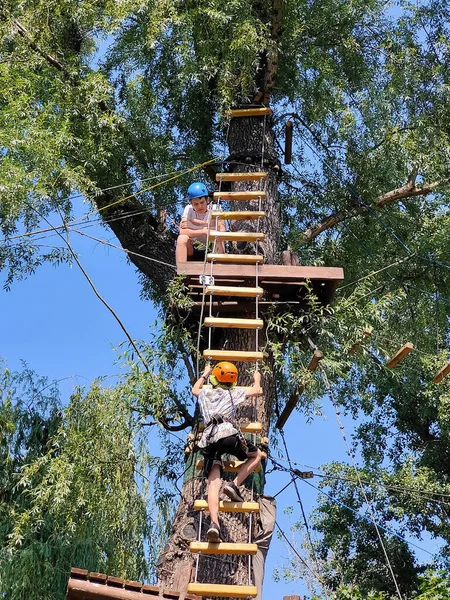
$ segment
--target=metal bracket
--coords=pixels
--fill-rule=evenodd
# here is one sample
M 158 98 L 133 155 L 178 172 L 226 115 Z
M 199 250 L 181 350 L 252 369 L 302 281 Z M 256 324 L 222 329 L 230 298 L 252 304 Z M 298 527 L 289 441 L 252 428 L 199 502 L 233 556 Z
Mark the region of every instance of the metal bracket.
M 214 277 L 212 276 L 205 275 L 201 275 L 200 274 L 199 279 L 200 284 L 205 285 L 214 285 Z

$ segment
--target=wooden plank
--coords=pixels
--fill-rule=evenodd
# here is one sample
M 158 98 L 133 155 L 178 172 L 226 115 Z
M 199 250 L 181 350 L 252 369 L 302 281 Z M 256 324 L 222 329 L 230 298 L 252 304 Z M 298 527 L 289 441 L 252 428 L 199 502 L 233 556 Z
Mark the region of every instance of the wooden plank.
M 299 397 L 303 392 L 305 388 L 305 384 L 301 383 L 298 388 L 289 398 L 285 406 L 276 423 L 276 428 L 281 429 L 283 428 L 288 418 L 294 409 L 297 404 Z M 323 357 L 323 353 L 319 350 L 315 350 L 313 356 L 310 361 L 307 368 L 309 371 L 314 372 L 317 368 L 320 361 Z
M 230 254 L 223 254 L 207 253 L 207 260 L 222 263 L 250 264 L 262 264 L 265 258 L 261 255 Z
M 218 350 L 212 349 L 207 349 L 203 351 L 203 356 L 205 359 L 216 360 L 227 360 L 239 362 L 239 361 L 248 362 L 254 362 L 265 359 L 263 352 L 255 351 Z
M 97 583 L 76 579 L 71 577 L 68 582 L 66 600 L 99 600 L 103 599 L 108 600 L 143 600 L 143 595 L 141 591 L 137 591 L 127 590 L 122 587 L 116 587 L 109 585 L 104 585 Z
M 353 345 L 349 351 L 349 354 L 354 355 L 358 350 L 360 346 L 364 341 L 366 338 L 370 336 L 372 332 L 372 328 L 365 328 L 362 333 L 362 337 L 358 342 Z
M 223 460 L 223 470 L 226 472 L 230 472 L 234 473 L 239 472 L 242 466 L 246 461 L 242 461 L 235 459 L 237 460 Z M 202 470 L 204 465 L 204 459 L 198 459 L 196 463 L 196 470 Z M 253 472 L 260 472 L 261 468 L 261 464 L 259 463 Z M 264 455 L 263 458 L 267 458 Z
M 153 595 L 159 596 L 160 588 L 156 586 L 148 584 L 144 584 L 142 587 L 142 591 L 144 594 Z
M 215 285 L 213 286 L 207 286 L 205 291 L 206 295 L 230 296 L 243 297 L 259 297 L 263 295 L 264 291 L 261 287 L 257 287 L 251 288 L 252 287 L 234 286 L 221 286 Z
M 231 173 L 216 173 L 216 181 L 220 182 L 221 181 L 234 182 L 245 181 L 266 180 L 268 176 L 268 172 L 235 172 Z
M 258 548 L 257 544 L 249 543 L 231 543 L 221 542 L 217 543 L 201 542 L 196 541 L 190 543 L 190 549 L 191 553 L 217 554 L 218 555 L 224 554 L 235 555 L 256 555 Z
M 408 342 L 399 349 L 387 363 L 386 367 L 390 369 L 394 368 L 401 360 L 405 357 L 414 349 L 414 345 L 412 343 Z
M 225 318 L 206 317 L 204 321 L 204 325 L 205 327 L 241 329 L 259 329 L 263 328 L 264 324 L 263 319 Z
M 339 282 L 343 280 L 343 269 L 336 267 L 293 266 L 282 265 L 262 265 L 259 270 L 259 276 L 263 279 L 272 280 L 281 283 L 285 281 L 304 280 L 308 279 L 321 281 L 330 280 Z M 215 266 L 214 275 L 218 277 L 223 276 L 234 277 L 255 278 L 255 269 L 248 265 L 237 265 L 221 264 Z M 203 262 L 197 261 L 190 261 L 177 264 L 177 273 L 199 277 L 203 272 L 204 266 Z M 234 257 L 239 255 L 228 255 Z
M 121 578 L 113 576 L 108 576 L 108 578 L 107 582 L 108 586 L 118 587 L 122 588 L 124 585 L 125 581 Z
M 78 568 L 72 567 L 70 573 L 70 577 L 77 578 L 75 579 L 87 580 L 88 574 L 88 570 L 84 569 L 80 569 Z
M 140 582 L 135 581 L 131 580 L 126 580 L 124 586 L 126 590 L 137 591 L 141 591 L 142 587 L 142 583 Z
M 89 573 L 89 581 L 102 584 L 106 584 L 107 578 L 108 578 L 106 574 L 94 572 Z M 140 587 L 142 587 L 142 584 L 140 584 Z
M 220 220 L 254 220 L 265 217 L 265 211 L 243 211 L 212 211 L 211 216 L 212 220 L 216 218 Z
M 219 512 L 234 512 L 238 513 L 259 512 L 259 503 L 255 502 L 242 502 L 224 501 L 220 501 L 219 506 Z M 194 510 L 208 510 L 208 502 L 205 500 L 194 500 Z
M 262 431 L 262 424 L 258 422 L 251 422 L 253 423 L 249 423 L 246 425 L 241 426 L 241 431 L 245 433 L 258 433 Z
M 214 200 L 221 201 L 242 201 L 259 200 L 257 199 L 266 200 L 266 192 L 261 190 L 257 191 L 248 191 L 224 192 L 226 191 L 218 192 L 214 192 L 213 196 Z
M 309 371 L 314 372 L 317 368 L 319 363 L 323 358 L 323 354 L 320 350 L 315 350 L 312 358 L 310 362 L 307 367 Z
M 260 117 L 267 115 L 272 115 L 272 109 L 268 107 L 262 107 L 260 108 L 234 109 L 227 112 L 227 116 L 232 118 L 245 117 L 249 117 L 253 116 Z
M 255 586 L 234 585 L 203 583 L 189 583 L 187 587 L 188 593 L 192 593 L 201 596 L 207 596 L 237 598 L 257 597 L 258 592 Z
M 447 362 L 436 374 L 433 379 L 433 383 L 437 384 L 441 382 L 450 372 L 450 362 Z
M 265 237 L 263 233 L 259 232 L 236 231 L 216 231 L 212 230 L 210 233 L 210 239 L 222 240 L 225 241 L 245 241 L 250 242 L 263 241 Z

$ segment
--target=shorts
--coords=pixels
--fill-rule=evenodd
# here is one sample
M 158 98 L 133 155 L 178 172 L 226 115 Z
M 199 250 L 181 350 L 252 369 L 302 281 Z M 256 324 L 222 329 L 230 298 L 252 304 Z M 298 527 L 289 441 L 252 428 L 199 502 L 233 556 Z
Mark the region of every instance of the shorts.
M 201 249 L 194 247 L 192 255 L 188 257 L 189 262 L 190 261 L 196 261 L 203 262 L 205 258 L 205 256 L 206 248 L 202 249 Z
M 222 477 L 223 471 L 223 455 L 231 455 L 235 457 L 239 460 L 247 460 L 251 454 L 257 453 L 257 447 L 250 441 L 246 440 L 246 449 L 243 445 L 239 435 L 235 434 L 221 439 L 214 443 L 207 446 L 201 450 L 204 457 L 203 475 L 207 477 L 215 464 L 220 465 L 220 472 Z

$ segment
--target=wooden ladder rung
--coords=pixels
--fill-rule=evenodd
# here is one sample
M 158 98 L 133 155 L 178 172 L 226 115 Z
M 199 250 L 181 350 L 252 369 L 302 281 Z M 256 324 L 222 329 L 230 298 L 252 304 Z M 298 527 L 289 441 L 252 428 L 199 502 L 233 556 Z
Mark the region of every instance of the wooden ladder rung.
M 219 328 L 246 329 L 260 329 L 263 327 L 264 323 L 262 319 L 255 319 L 233 318 L 224 318 L 206 317 L 204 321 L 204 326 L 209 327 Z
M 220 350 L 211 349 L 207 349 L 203 351 L 203 356 L 205 359 L 216 360 L 224 360 L 250 362 L 254 362 L 265 359 L 263 352 L 251 351 Z
M 251 422 L 246 425 L 242 426 L 241 427 L 241 431 L 245 433 L 258 433 L 262 431 L 262 424 L 258 422 Z
M 259 199 L 264 200 L 266 199 L 266 191 L 238 191 L 236 192 L 213 192 L 214 200 L 231 201 L 246 201 L 255 200 Z
M 436 374 L 433 379 L 433 383 L 437 384 L 441 382 L 445 377 L 449 375 L 450 371 L 450 362 L 447 362 Z
M 265 211 L 212 211 L 211 216 L 212 220 L 216 218 L 223 220 L 254 220 L 265 217 Z
M 233 585 L 205 583 L 189 583 L 187 587 L 187 592 L 201 596 L 227 597 L 236 598 L 256 597 L 258 593 L 256 586 Z
M 268 176 L 268 172 L 236 172 L 232 173 L 216 173 L 216 181 L 223 181 L 234 182 L 245 181 L 266 180 Z
M 219 512 L 235 512 L 239 513 L 254 512 L 259 512 L 259 503 L 255 502 L 241 502 L 223 501 L 219 501 Z M 208 502 L 205 500 L 194 500 L 194 510 L 208 510 Z
M 388 362 L 387 361 L 386 367 L 390 369 L 394 368 L 398 363 L 412 351 L 414 347 L 412 343 L 408 342 L 398 350 Z
M 240 555 L 256 555 L 258 548 L 257 544 L 249 543 L 231 543 L 221 542 L 217 543 L 201 542 L 196 541 L 190 543 L 190 549 L 191 553 L 219 554 Z
M 268 107 L 262 107 L 260 108 L 235 109 L 234 109 L 227 112 L 227 115 L 232 118 L 241 117 L 259 116 L 272 115 L 272 109 Z
M 223 468 L 224 472 L 232 472 L 234 473 L 239 472 L 242 466 L 246 461 L 242 461 L 235 459 L 237 460 L 223 460 Z M 204 459 L 198 459 L 196 463 L 196 470 L 202 470 L 204 465 Z M 261 469 L 261 464 L 259 463 L 253 472 L 259 472 Z M 262 457 L 266 459 L 266 455 Z
M 206 260 L 220 263 L 235 264 L 263 264 L 265 258 L 261 255 L 232 254 L 221 254 L 209 253 Z
M 245 297 L 259 297 L 263 295 L 264 291 L 261 287 L 257 287 L 249 288 L 251 287 L 228 286 L 217 286 L 207 286 L 204 292 L 208 295 L 228 296 Z
M 250 242 L 263 241 L 265 237 L 263 233 L 257 232 L 235 231 L 210 231 L 210 239 L 213 239 L 227 241 L 245 241 Z

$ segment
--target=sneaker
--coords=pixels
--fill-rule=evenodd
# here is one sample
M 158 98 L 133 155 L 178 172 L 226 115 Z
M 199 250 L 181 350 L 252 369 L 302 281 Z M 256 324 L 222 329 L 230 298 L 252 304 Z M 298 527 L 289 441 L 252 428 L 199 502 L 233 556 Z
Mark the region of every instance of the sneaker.
M 220 527 L 214 523 L 213 522 L 207 532 L 207 539 L 209 543 L 219 543 L 220 541 Z
M 224 485 L 223 490 L 224 494 L 226 494 L 232 501 L 239 502 L 244 502 L 244 498 L 241 495 L 238 488 L 237 487 L 233 482 L 228 482 Z

